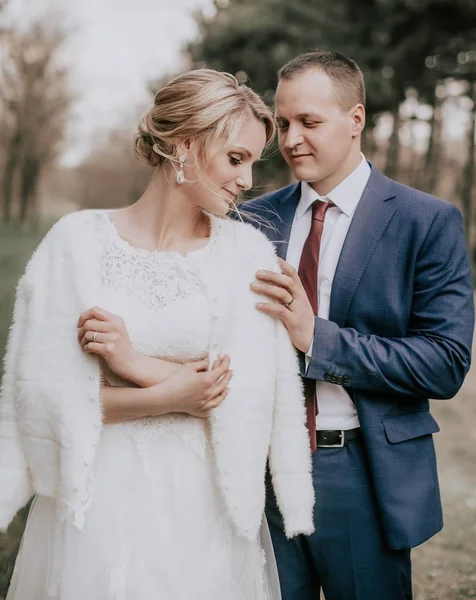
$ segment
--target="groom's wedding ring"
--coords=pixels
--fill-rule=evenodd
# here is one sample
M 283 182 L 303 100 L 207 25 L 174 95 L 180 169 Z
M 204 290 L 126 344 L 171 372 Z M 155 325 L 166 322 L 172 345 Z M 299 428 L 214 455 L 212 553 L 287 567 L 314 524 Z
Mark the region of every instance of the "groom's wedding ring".
M 292 296 L 290 301 L 284 304 L 285 307 L 289 308 L 292 304 L 293 303 L 295 298 Z
M 96 343 L 96 340 L 98 333 L 96 330 L 93 335 L 93 340 L 92 338 L 93 343 Z

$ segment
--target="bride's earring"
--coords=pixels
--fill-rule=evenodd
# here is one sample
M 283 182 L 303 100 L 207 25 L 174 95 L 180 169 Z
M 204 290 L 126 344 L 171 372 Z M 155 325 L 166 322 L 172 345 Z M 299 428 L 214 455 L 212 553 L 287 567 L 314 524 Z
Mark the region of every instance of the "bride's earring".
M 176 177 L 177 184 L 183 184 L 185 180 L 185 177 L 183 169 L 184 164 L 185 160 L 185 156 L 181 155 L 180 154 L 179 159 L 180 167 Z

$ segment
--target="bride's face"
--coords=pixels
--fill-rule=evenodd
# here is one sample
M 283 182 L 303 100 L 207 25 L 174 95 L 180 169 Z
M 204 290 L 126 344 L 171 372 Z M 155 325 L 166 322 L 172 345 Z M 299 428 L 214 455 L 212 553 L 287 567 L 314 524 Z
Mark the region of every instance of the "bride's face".
M 195 183 L 191 184 L 191 199 L 196 205 L 209 212 L 222 216 L 226 215 L 233 206 L 239 193 L 252 187 L 252 170 L 254 165 L 260 158 L 266 143 L 266 133 L 264 124 L 251 115 L 246 120 L 231 145 L 224 146 L 220 140 L 212 144 L 207 150 L 207 157 L 201 178 L 194 177 Z

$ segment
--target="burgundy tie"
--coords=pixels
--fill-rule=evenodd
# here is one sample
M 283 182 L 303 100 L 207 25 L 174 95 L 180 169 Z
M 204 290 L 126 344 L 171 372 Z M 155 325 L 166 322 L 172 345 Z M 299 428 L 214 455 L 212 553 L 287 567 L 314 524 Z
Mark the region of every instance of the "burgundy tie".
M 327 210 L 334 203 L 317 200 L 312 204 L 312 219 L 310 231 L 303 248 L 298 271 L 299 275 L 312 307 L 314 313 L 317 317 L 318 311 L 318 273 L 320 246 L 324 224 L 325 215 Z M 307 425 L 310 437 L 312 451 L 316 450 L 316 417 L 318 410 L 316 395 L 316 383 L 314 379 L 303 378 L 307 412 Z

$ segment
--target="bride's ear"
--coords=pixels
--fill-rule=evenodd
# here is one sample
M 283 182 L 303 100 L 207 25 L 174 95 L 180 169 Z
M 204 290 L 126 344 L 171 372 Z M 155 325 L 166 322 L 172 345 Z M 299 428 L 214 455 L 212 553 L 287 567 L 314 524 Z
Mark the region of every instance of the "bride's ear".
M 189 166 L 196 165 L 198 164 L 200 153 L 200 144 L 195 140 L 191 139 L 187 140 L 180 145 L 180 150 L 182 155 L 186 157 L 185 164 Z
M 195 145 L 192 139 L 188 139 L 190 140 L 184 140 L 186 141 L 181 144 L 181 149 L 184 151 L 188 152 L 192 150 L 194 145 Z
M 185 162 L 187 162 L 188 155 L 196 150 L 196 144 L 192 141 L 194 140 L 186 140 L 186 141 L 179 144 L 175 149 L 175 154 L 177 157 L 181 156 L 185 157 Z

